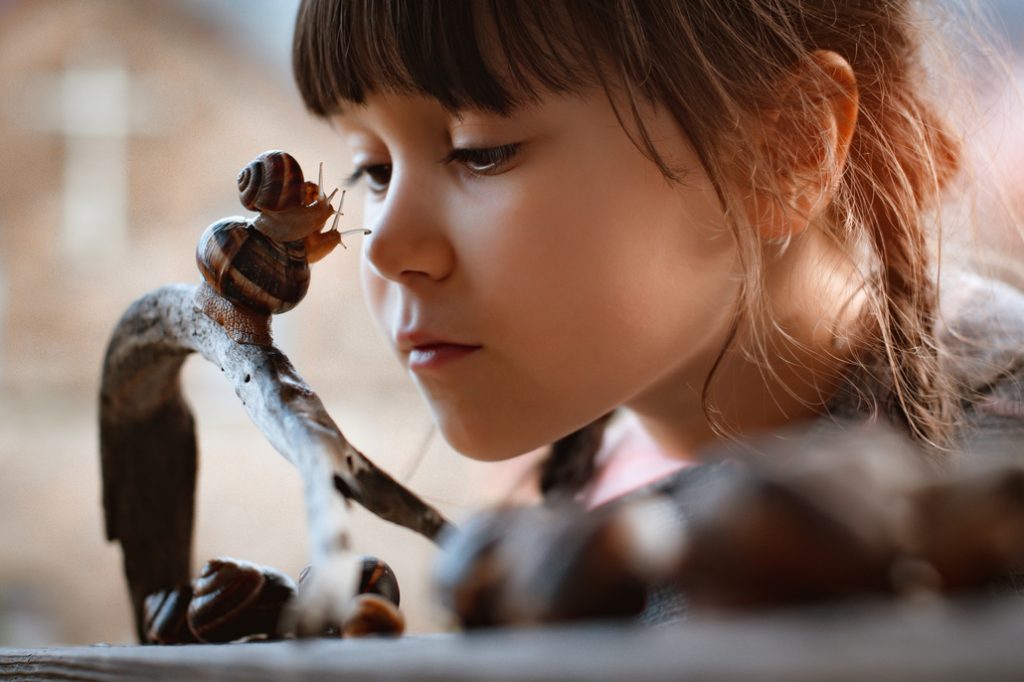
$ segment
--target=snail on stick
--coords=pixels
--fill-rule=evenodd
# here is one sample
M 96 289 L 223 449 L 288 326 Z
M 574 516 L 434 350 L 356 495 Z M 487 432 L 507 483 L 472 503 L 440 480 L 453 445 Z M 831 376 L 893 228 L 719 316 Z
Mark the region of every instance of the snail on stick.
M 318 636 L 328 623 L 341 623 L 354 612 L 353 599 L 359 587 L 359 559 L 350 551 L 348 504 L 355 501 L 376 515 L 434 540 L 450 525 L 442 515 L 376 465 L 346 439 L 318 397 L 270 337 L 270 315 L 280 307 L 261 305 L 246 297 L 251 293 L 262 294 L 305 271 L 292 307 L 308 287 L 308 266 L 342 243 L 336 225 L 321 231 L 334 211 L 321 183 L 304 182 L 294 158 L 268 151 L 240 174 L 241 200 L 260 212 L 255 218 L 220 221 L 209 228 L 198 258 L 206 278 L 198 285 L 165 285 L 142 295 L 127 308 L 112 331 L 104 357 L 99 399 L 99 435 L 106 537 L 120 543 L 137 636 L 143 642 L 193 641 L 186 617 L 193 598 L 191 559 L 198 453 L 194 416 L 182 392 L 181 366 L 192 353 L 198 353 L 220 369 L 233 386 L 247 413 L 273 447 L 296 467 L 302 479 L 313 575 L 288 605 L 283 631 L 300 636 Z M 232 221 L 232 229 L 216 226 Z
M 369 234 L 370 230 L 358 229 L 339 232 L 336 226 L 342 211 L 333 209 L 332 201 L 338 190 L 327 196 L 323 190 L 322 163 L 318 183 L 306 182 L 298 162 L 286 152 L 274 150 L 263 153 L 243 168 L 237 177 L 240 201 L 245 208 L 259 212 L 253 220 L 235 216 L 216 221 L 200 236 L 195 259 L 204 280 L 196 295 L 196 306 L 224 327 L 232 338 L 241 343 L 270 345 L 270 315 L 286 312 L 294 308 L 307 294 L 310 278 L 310 264 L 321 260 L 342 242 L 343 235 L 355 232 Z M 333 214 L 334 222 L 328 231 L 320 231 Z

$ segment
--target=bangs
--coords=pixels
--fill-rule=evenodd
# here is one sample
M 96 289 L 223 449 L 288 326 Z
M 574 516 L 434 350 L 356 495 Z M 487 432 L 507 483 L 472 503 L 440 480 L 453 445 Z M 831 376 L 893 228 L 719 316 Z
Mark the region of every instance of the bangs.
M 321 117 L 341 112 L 346 103 L 363 104 L 369 93 L 384 92 L 425 95 L 438 100 L 448 111 L 475 108 L 507 115 L 520 105 L 535 101 L 544 93 L 579 92 L 602 81 L 592 41 L 581 39 L 579 22 L 571 20 L 565 6 L 555 2 L 480 0 L 304 0 L 298 12 L 293 44 L 293 69 L 297 86 L 308 109 Z

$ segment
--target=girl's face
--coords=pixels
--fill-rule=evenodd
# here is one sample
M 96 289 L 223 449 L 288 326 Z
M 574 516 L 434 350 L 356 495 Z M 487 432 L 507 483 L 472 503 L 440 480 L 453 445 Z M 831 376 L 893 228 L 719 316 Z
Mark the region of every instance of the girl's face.
M 373 232 L 363 240 L 362 283 L 369 308 L 430 407 L 445 438 L 457 451 L 476 459 L 497 460 L 528 452 L 574 431 L 619 405 L 652 412 L 679 406 L 679 390 L 691 392 L 697 414 L 702 383 L 727 335 L 741 278 L 735 248 L 713 188 L 685 137 L 665 111 L 652 106 L 641 113 L 667 161 L 686 172 L 682 185 L 670 185 L 625 133 L 602 89 L 580 96 L 551 95 L 506 117 L 471 110 L 452 117 L 434 100 L 420 96 L 377 94 L 335 118 L 367 186 L 364 226 Z M 479 349 L 435 366 L 419 366 L 404 334 L 412 331 Z

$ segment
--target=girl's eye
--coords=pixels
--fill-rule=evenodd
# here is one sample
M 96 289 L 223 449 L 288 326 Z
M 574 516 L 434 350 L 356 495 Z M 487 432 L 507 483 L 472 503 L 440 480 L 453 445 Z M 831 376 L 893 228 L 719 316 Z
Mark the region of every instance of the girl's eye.
M 364 175 L 367 179 L 367 185 L 371 192 L 378 194 L 382 193 L 386 191 L 390 181 L 392 170 L 391 164 L 376 164 L 372 165 L 358 167 L 343 183 L 348 187 L 354 186 Z
M 441 162 L 445 164 L 459 163 L 474 175 L 489 175 L 498 173 L 519 151 L 520 144 L 516 143 L 484 148 L 454 148 Z M 392 172 L 392 164 L 375 164 L 358 167 L 343 183 L 350 188 L 365 176 L 370 192 L 381 195 L 388 190 Z
M 477 175 L 488 175 L 497 173 L 507 163 L 514 157 L 519 150 L 521 144 L 516 143 L 484 148 L 454 148 L 443 160 L 444 164 L 458 163 L 462 165 L 471 173 Z

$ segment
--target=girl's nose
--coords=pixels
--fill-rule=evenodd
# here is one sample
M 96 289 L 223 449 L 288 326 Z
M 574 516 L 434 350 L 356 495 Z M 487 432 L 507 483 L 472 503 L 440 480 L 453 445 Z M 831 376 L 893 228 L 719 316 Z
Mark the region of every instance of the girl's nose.
M 373 271 L 381 277 L 400 283 L 409 284 L 424 277 L 437 281 L 447 278 L 454 265 L 454 251 L 438 214 L 440 203 L 429 199 L 432 194 L 421 187 L 402 187 L 393 180 L 383 206 L 375 221 L 367 227 L 373 231 L 364 241 L 364 254 Z

